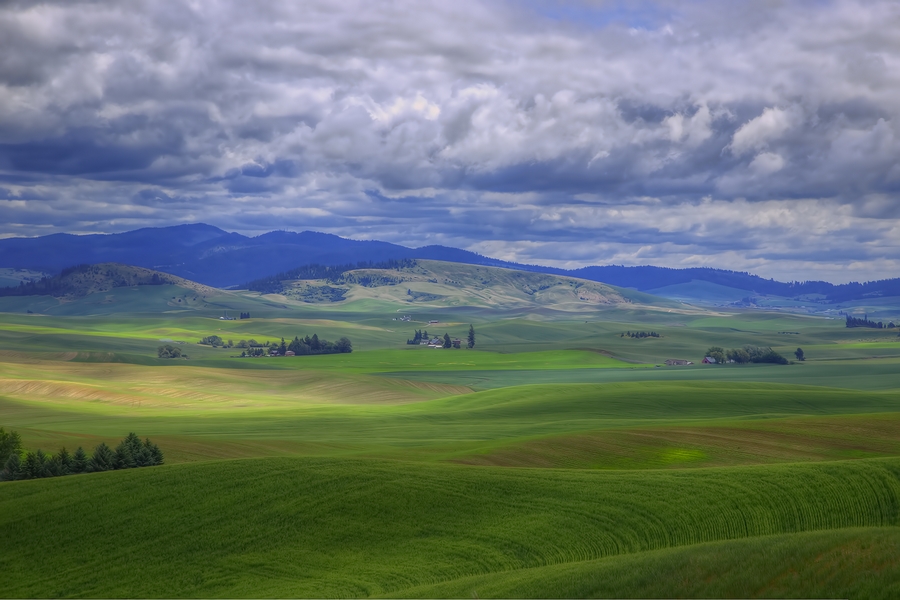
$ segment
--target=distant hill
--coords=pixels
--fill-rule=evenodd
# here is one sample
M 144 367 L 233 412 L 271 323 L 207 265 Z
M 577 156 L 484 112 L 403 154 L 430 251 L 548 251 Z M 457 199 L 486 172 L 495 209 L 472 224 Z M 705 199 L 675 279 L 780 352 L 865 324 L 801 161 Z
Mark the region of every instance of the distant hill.
M 726 298 L 762 295 L 795 298 L 816 296 L 817 301 L 833 303 L 900 295 L 900 279 L 838 285 L 821 281 L 781 282 L 744 272 L 705 268 L 676 269 L 652 266 L 591 266 L 573 270 L 507 262 L 464 250 L 442 246 L 411 248 L 385 242 L 352 240 L 329 234 L 306 231 L 300 233 L 277 231 L 253 237 L 227 232 L 205 223 L 169 227 L 141 229 L 120 234 L 84 235 L 57 234 L 35 238 L 9 238 L 0 240 L 0 269 L 25 269 L 55 274 L 74 264 L 123 263 L 153 269 L 219 288 L 237 287 L 313 265 L 320 267 L 339 267 L 335 276 L 364 264 L 374 264 L 411 259 L 427 259 L 559 275 L 601 282 L 686 300 L 719 302 Z
M 286 298 L 314 303 L 347 300 L 373 299 L 409 305 L 460 306 L 512 309 L 530 306 L 579 311 L 591 307 L 613 307 L 635 303 L 674 306 L 666 300 L 631 290 L 613 287 L 601 283 L 571 277 L 486 266 L 428 260 L 410 260 L 396 263 L 391 268 L 372 268 L 350 269 L 326 279 L 299 279 L 281 281 L 278 293 Z
M 70 300 L 123 287 L 174 285 L 204 296 L 221 294 L 219 290 L 169 274 L 144 268 L 113 263 L 101 263 L 93 265 L 84 264 L 66 268 L 58 275 L 45 277 L 36 281 L 24 282 L 16 287 L 0 288 L 0 296 L 52 296 L 59 299 Z

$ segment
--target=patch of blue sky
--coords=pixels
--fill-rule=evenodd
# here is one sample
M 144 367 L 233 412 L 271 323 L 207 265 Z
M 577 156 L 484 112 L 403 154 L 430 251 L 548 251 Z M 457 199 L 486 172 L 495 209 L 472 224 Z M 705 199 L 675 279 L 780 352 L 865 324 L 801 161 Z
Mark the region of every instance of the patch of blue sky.
M 657 2 L 635 0 L 629 1 L 615 0 L 607 2 L 601 2 L 557 0 L 526 0 L 523 4 L 542 17 L 562 22 L 566 22 L 588 27 L 600 29 L 617 25 L 635 29 L 652 30 L 658 29 L 671 19 L 673 11 Z

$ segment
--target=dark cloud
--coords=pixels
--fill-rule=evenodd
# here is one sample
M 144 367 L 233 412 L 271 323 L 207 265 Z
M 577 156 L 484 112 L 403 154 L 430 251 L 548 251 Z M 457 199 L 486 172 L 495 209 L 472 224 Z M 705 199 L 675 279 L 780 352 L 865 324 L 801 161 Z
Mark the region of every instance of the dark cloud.
M 126 3 L 54 1 L 0 4 L 0 174 L 4 235 L 70 231 L 107 231 L 199 220 L 250 234 L 279 228 L 314 229 L 410 244 L 447 243 L 510 259 L 575 266 L 596 262 L 708 265 L 804 278 L 809 270 L 855 279 L 900 266 L 897 238 L 900 213 L 900 51 L 900 6 L 888 0 L 766 3 L 573 1 L 396 3 L 266 2 L 249 11 L 241 2 L 142 0 Z

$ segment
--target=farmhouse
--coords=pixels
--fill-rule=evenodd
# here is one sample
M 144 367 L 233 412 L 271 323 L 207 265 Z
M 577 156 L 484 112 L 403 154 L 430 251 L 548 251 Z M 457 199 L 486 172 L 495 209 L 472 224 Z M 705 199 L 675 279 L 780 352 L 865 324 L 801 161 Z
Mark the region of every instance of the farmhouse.
M 286 357 L 291 356 L 295 356 L 295 352 L 290 350 L 285 351 L 285 355 Z
M 688 360 L 682 359 L 669 359 L 664 362 L 668 366 L 684 366 L 691 365 L 694 363 Z
M 702 363 L 705 364 L 716 364 L 716 359 L 708 356 L 703 359 Z

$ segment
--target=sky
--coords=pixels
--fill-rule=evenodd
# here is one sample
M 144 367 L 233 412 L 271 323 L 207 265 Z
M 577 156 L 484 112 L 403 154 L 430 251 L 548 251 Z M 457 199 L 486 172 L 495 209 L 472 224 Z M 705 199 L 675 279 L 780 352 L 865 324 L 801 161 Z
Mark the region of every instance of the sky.
M 272 230 L 322 231 L 356 239 L 380 239 L 413 247 L 440 243 L 507 260 L 571 268 L 595 264 L 699 266 L 745 271 L 783 280 L 857 281 L 900 277 L 900 3 L 893 1 L 692 1 L 436 0 L 396 1 L 272 0 L 256 3 L 223 0 L 33 1 L 0 1 L 0 237 L 116 232 L 200 221 L 252 236 Z

